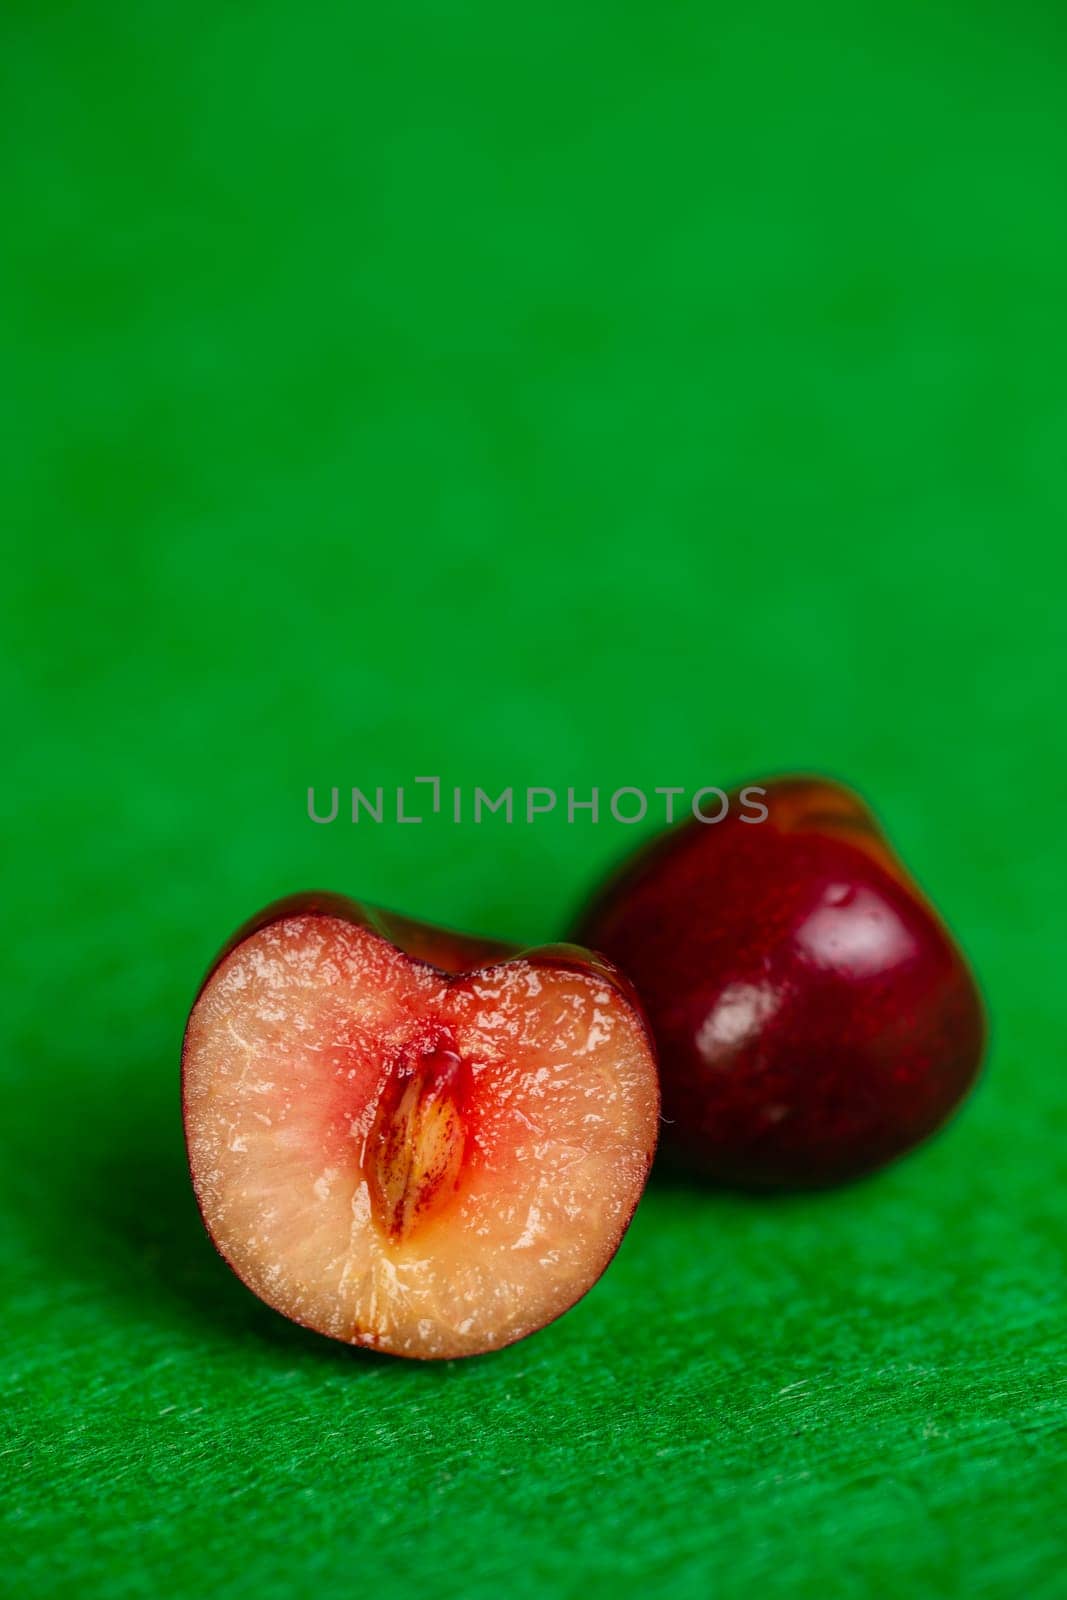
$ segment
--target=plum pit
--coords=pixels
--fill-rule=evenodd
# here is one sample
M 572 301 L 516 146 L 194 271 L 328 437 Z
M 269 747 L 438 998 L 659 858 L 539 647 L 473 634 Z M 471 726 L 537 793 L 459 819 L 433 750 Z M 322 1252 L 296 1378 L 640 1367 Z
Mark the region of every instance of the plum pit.
M 446 1208 L 459 1183 L 468 1136 L 465 1106 L 470 1069 L 454 1050 L 432 1045 L 417 1054 L 392 1075 L 381 1096 L 369 1143 L 368 1184 L 374 1218 L 381 1231 L 396 1244 L 408 1241 L 428 1219 Z

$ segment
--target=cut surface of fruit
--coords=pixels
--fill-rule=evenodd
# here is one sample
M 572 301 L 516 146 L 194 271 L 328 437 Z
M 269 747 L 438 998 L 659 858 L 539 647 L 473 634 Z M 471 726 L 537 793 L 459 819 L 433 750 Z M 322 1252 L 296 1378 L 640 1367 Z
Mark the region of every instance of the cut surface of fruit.
M 501 1347 L 543 1326 L 571 1306 L 602 1274 L 632 1217 L 651 1163 L 658 1121 L 658 1086 L 651 1047 L 640 1013 L 604 965 L 573 951 L 534 952 L 467 973 L 450 974 L 403 953 L 354 905 L 351 916 L 289 910 L 234 943 L 206 983 L 189 1019 L 183 1055 L 183 1103 L 191 1173 L 205 1223 L 221 1255 L 263 1300 L 296 1321 L 344 1341 L 422 1358 L 459 1356 Z

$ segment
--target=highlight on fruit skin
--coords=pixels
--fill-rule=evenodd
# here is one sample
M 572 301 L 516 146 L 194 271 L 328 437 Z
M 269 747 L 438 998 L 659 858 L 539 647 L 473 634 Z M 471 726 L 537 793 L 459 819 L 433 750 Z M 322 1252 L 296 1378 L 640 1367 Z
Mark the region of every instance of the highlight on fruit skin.
M 968 963 L 939 916 L 902 866 L 865 803 L 847 787 L 823 777 L 783 777 L 743 786 L 767 808 L 766 820 L 748 821 L 734 797 L 721 823 L 686 821 L 639 851 L 601 889 L 578 923 L 577 938 L 613 959 L 636 985 L 656 1037 L 663 1094 L 665 1155 L 698 1174 L 741 1188 L 820 1187 L 867 1174 L 915 1146 L 943 1124 L 967 1093 L 979 1071 L 987 1036 L 983 1006 Z
M 231 938 L 201 989 L 187 1024 L 182 1056 L 183 1115 L 191 1176 L 204 1223 L 219 1253 L 248 1287 L 284 1316 L 333 1338 L 401 1356 L 436 1360 L 487 1352 L 529 1335 L 568 1310 L 598 1280 L 621 1241 L 642 1192 L 653 1159 L 659 1120 L 658 1078 L 648 1030 L 633 992 L 608 962 L 572 945 L 525 951 L 440 930 L 333 895 L 310 893 L 271 906 Z

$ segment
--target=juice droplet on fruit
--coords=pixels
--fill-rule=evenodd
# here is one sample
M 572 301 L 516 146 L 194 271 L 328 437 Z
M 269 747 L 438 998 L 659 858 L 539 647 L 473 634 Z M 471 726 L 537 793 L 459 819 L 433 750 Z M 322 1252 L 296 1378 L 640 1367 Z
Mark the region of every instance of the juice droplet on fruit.
M 395 1242 L 407 1241 L 425 1220 L 439 1212 L 451 1199 L 459 1179 L 467 1136 L 464 1115 L 466 1069 L 460 1057 L 450 1050 L 433 1049 L 404 1064 L 387 1085 L 381 1099 L 368 1144 L 368 1180 L 374 1215 L 379 1227 Z

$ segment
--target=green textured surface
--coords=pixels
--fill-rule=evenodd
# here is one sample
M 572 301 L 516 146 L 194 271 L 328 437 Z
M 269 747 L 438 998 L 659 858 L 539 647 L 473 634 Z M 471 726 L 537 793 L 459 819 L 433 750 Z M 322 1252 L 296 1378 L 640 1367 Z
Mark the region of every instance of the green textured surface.
M 970 1596 L 1037 1599 L 1057 1592 L 1064 1163 L 1063 640 L 1067 328 L 1067 48 L 1057 7 L 1031 4 L 501 7 L 24 3 L 6 7 L 0 67 L 5 128 L 4 371 L 6 695 L 3 1224 L 3 1553 L 16 1592 L 240 1597 L 569 1594 Z M 556 935 L 598 872 L 649 829 L 562 822 L 313 827 L 304 812 L 307 785 L 392 785 L 429 772 L 465 786 L 714 783 L 797 766 L 829 769 L 861 786 L 977 961 L 995 1019 L 991 1070 L 963 1117 L 933 1146 L 868 1184 L 815 1199 L 763 1202 L 655 1186 L 604 1281 L 561 1323 L 497 1357 L 432 1369 L 367 1358 L 289 1328 L 233 1282 L 200 1232 L 183 1171 L 176 1095 L 179 1032 L 204 964 L 233 925 L 278 893 L 317 883 L 454 924 L 534 941 Z

